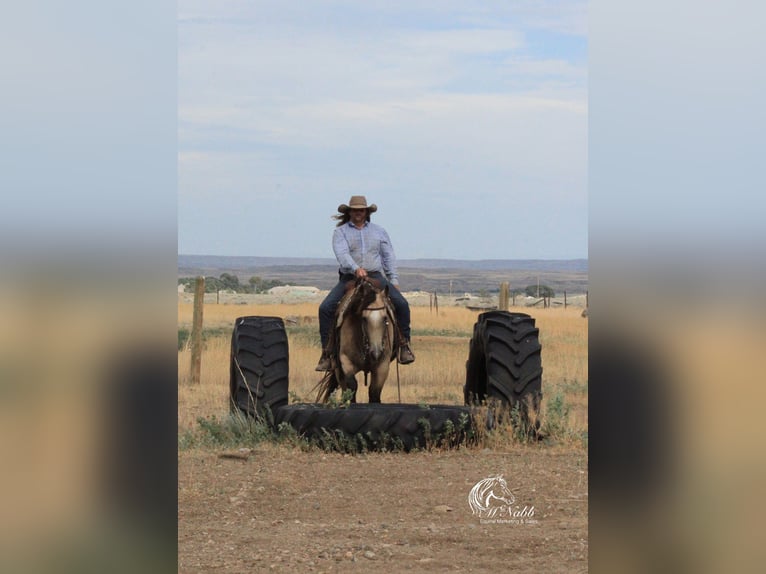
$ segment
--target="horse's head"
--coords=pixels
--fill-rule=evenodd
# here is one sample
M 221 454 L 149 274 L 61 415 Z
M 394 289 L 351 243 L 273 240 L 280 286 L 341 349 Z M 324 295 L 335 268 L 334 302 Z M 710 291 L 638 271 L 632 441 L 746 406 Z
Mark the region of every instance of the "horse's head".
M 391 350 L 392 336 L 389 317 L 387 310 L 386 299 L 388 292 L 388 285 L 382 290 L 367 280 L 362 284 L 365 291 L 363 298 L 365 303 L 361 312 L 361 318 L 364 324 L 364 329 L 366 336 L 367 351 L 370 359 L 375 362 L 390 354 Z
M 482 516 L 493 516 L 505 512 L 509 512 L 510 507 L 515 501 L 515 497 L 509 489 L 505 480 L 501 475 L 484 479 L 478 482 L 472 489 L 469 496 L 469 503 L 472 509 L 473 513 Z
M 515 497 L 509 488 L 505 479 L 500 475 L 495 478 L 492 491 L 494 495 L 494 497 L 504 502 L 509 505 L 515 501 Z

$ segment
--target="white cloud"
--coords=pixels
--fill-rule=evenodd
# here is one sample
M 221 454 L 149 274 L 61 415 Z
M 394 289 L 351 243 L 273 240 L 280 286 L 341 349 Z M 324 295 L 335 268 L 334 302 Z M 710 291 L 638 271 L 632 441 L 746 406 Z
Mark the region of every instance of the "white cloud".
M 183 0 L 179 8 L 179 183 L 181 203 L 188 199 L 194 207 L 180 207 L 179 229 L 182 238 L 185 214 L 196 209 L 203 213 L 205 198 L 223 197 L 234 206 L 255 196 L 278 209 L 283 196 L 301 197 L 303 206 L 341 194 L 362 192 L 389 202 L 402 198 L 443 196 L 447 219 L 465 211 L 465 197 L 478 189 L 505 206 L 512 190 L 515 205 L 523 204 L 533 221 L 537 209 L 551 217 L 551 203 L 576 206 L 582 213 L 586 191 L 587 115 L 586 72 L 581 49 L 574 58 L 567 58 L 566 45 L 582 45 L 584 3 L 520 2 L 488 2 L 473 6 L 462 2 L 389 2 L 374 6 L 347 1 L 289 4 L 282 7 L 266 2 L 213 2 Z M 584 215 L 580 224 L 561 226 L 578 230 L 580 236 L 563 241 L 585 246 L 586 226 Z M 548 38 L 561 44 L 539 54 L 537 45 Z

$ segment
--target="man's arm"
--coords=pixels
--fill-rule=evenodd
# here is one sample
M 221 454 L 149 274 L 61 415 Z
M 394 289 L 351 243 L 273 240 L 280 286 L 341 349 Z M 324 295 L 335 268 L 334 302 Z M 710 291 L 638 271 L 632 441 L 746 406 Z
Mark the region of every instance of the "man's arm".
M 397 288 L 399 287 L 399 279 L 396 264 L 396 258 L 392 243 L 388 234 L 385 230 L 381 228 L 381 242 L 380 246 L 381 260 L 384 273 L 390 283 Z
M 350 248 L 347 240 L 341 228 L 336 228 L 333 234 L 333 250 L 339 264 L 342 269 L 351 269 L 354 273 L 359 267 L 355 262 L 350 254 Z

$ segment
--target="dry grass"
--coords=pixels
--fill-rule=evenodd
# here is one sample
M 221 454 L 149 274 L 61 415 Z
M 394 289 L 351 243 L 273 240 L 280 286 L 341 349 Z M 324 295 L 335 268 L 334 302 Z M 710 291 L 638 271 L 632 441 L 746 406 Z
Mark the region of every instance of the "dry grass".
M 470 338 L 478 313 L 459 307 L 440 308 L 438 314 L 425 307 L 412 306 L 413 348 L 418 360 L 411 365 L 399 366 L 399 386 L 395 362 L 382 393 L 382 402 L 397 402 L 401 391 L 401 401 L 406 403 L 463 404 L 462 390 Z M 190 352 L 185 348 L 178 353 L 179 391 L 178 413 L 179 430 L 192 429 L 198 417 L 223 416 L 228 410 L 229 358 L 231 329 L 236 318 L 245 315 L 316 317 L 318 304 L 314 303 L 299 303 L 292 305 L 228 305 L 206 304 L 204 310 L 205 329 L 222 329 L 224 334 L 208 338 L 202 358 L 201 384 L 192 386 L 189 381 Z M 587 431 L 587 320 L 580 317 L 581 308 L 537 309 L 513 308 L 512 311 L 527 312 L 535 318 L 540 331 L 543 367 L 543 418 L 550 400 L 557 396 L 563 399 L 565 423 L 571 435 L 581 435 Z M 291 402 L 302 401 L 313 402 L 316 394 L 312 390 L 322 375 L 314 370 L 320 351 L 317 324 L 287 326 L 290 352 L 290 388 Z M 179 303 L 178 313 L 179 327 L 190 327 L 192 315 L 192 304 Z M 367 401 L 367 395 L 362 382 L 362 375 L 358 375 L 360 382 L 360 401 Z

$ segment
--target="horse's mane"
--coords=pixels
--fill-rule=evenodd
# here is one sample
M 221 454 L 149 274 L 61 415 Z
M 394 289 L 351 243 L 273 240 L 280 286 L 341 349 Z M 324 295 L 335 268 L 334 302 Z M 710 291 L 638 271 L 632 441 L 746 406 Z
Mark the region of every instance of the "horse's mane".
M 362 311 L 375 301 L 379 289 L 372 284 L 371 280 L 358 280 L 350 298 L 345 314 L 360 315 Z
M 361 315 L 362 311 L 374 301 L 378 291 L 380 291 L 379 282 L 373 279 L 367 278 L 357 280 L 348 284 L 346 288 L 346 293 L 338 306 L 335 313 L 334 328 L 339 329 L 347 316 Z

